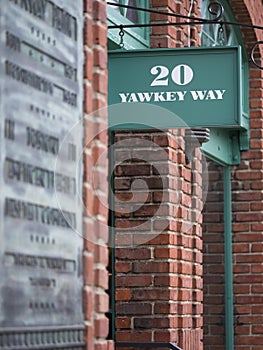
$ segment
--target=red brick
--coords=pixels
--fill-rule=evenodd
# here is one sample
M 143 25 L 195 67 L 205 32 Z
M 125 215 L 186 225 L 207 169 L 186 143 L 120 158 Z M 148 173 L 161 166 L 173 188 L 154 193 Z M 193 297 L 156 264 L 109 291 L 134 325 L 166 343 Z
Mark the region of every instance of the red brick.
M 132 293 L 132 300 L 146 300 L 150 301 L 151 300 L 169 300 L 170 295 L 170 291 L 168 289 L 164 289 L 158 288 L 160 289 L 154 288 L 156 289 L 135 289 Z
M 134 262 L 133 265 L 133 271 L 136 273 L 155 273 L 153 272 L 162 273 L 169 272 L 170 270 L 170 266 L 169 262 L 161 262 L 155 261 L 152 261 L 148 262 Z
M 154 250 L 154 254 L 155 258 L 169 258 L 174 259 L 178 258 L 179 254 L 178 249 L 177 247 L 169 248 L 171 247 L 156 247 Z
M 131 290 L 129 289 L 117 289 L 115 292 L 115 300 L 118 301 L 124 300 L 127 301 L 131 299 Z
M 84 284 L 87 285 L 93 285 L 94 277 L 94 265 L 93 256 L 89 254 L 85 254 L 83 257 L 83 262 L 84 280 Z
M 116 341 L 123 342 L 150 342 L 152 339 L 151 334 L 152 336 L 152 332 L 140 331 L 132 331 L 129 330 L 125 331 L 118 331 L 116 335 Z
M 90 320 L 92 319 L 93 309 L 93 294 L 91 290 L 84 290 L 83 293 L 83 306 L 85 318 L 86 320 Z
M 92 96 L 92 86 L 85 85 L 84 88 L 85 101 L 84 106 L 84 112 L 88 114 L 92 112 L 93 111 Z
M 86 61 L 84 67 L 84 76 L 86 80 L 87 78 L 90 82 L 92 81 L 93 65 L 93 52 L 88 50 L 85 51 Z M 89 96 L 92 97 L 92 96 L 93 95 Z M 86 97 L 87 99 L 87 96 Z
M 98 92 L 103 94 L 107 94 L 107 90 L 108 86 L 107 84 L 107 80 L 103 71 L 99 72 L 97 72 L 93 73 L 93 83 L 94 89 Z
M 106 48 L 107 42 L 107 30 L 106 25 L 103 25 L 99 23 L 95 23 L 97 24 L 93 24 L 93 35 L 94 39 L 93 39 L 95 44 L 98 45 L 98 44 L 102 46 L 100 47 Z
M 165 342 L 170 341 L 173 343 L 178 344 L 178 338 L 179 340 L 178 331 L 177 329 L 169 329 L 165 330 L 163 329 L 161 330 L 155 330 L 154 333 L 154 340 L 157 342 Z
M 115 320 L 115 324 L 117 329 L 130 329 L 131 327 L 131 318 L 129 317 L 117 317 Z
M 95 302 L 96 308 L 95 310 L 99 313 L 104 313 L 108 312 L 109 308 L 109 295 L 105 293 L 98 293 L 100 294 L 96 294 L 95 298 L 96 304 Z
M 99 338 L 106 338 L 108 334 L 108 326 L 109 322 L 108 318 L 104 317 L 97 319 L 94 320 L 94 335 Z
M 95 246 L 95 252 L 94 261 L 97 263 L 101 263 L 105 266 L 109 265 L 108 264 L 108 262 L 109 254 L 108 247 L 100 244 L 96 245 Z
M 107 19 L 107 15 L 106 6 L 105 2 L 96 1 L 94 2 L 93 3 L 93 18 L 94 20 L 98 20 L 102 22 L 106 23 Z
M 169 319 L 164 317 L 160 318 L 159 318 L 155 316 L 151 318 L 142 317 L 138 318 L 134 318 L 134 328 L 137 329 L 151 329 L 156 328 L 160 329 L 164 328 L 168 328 L 170 324 Z
M 101 339 L 99 343 L 95 343 L 94 348 L 94 350 L 108 350 L 108 342 L 104 340 L 105 341 L 101 341 Z
M 145 276 L 142 275 L 138 276 L 116 276 L 116 286 L 128 287 L 135 286 L 139 287 L 152 285 L 151 284 L 152 282 L 152 277 L 150 276 Z
M 157 286 L 178 287 L 179 285 L 179 276 L 168 275 L 166 276 L 162 274 L 158 276 L 158 275 L 154 277 L 154 285 Z
M 178 304 L 176 303 L 158 302 L 155 302 L 154 309 L 154 314 L 165 314 L 163 315 L 172 314 L 177 314 L 178 312 Z
M 85 327 L 84 336 L 84 340 L 88 349 L 94 349 L 93 345 L 94 341 L 94 336 L 93 327 L 90 325 L 86 325 Z
M 134 302 L 130 302 L 126 303 L 120 303 L 122 304 L 117 303 L 116 307 L 116 311 L 118 315 L 150 315 L 152 312 L 152 306 L 150 303 L 142 302 L 138 303 Z
M 151 165 L 149 164 L 141 164 L 136 166 L 136 164 L 126 164 L 124 165 L 119 165 L 115 167 L 115 175 L 118 176 L 128 176 L 135 175 L 133 176 L 147 175 L 151 175 Z
M 142 248 L 138 247 L 138 248 L 127 249 L 123 248 L 117 248 L 115 252 L 115 254 L 116 258 L 121 259 L 132 259 L 141 260 L 150 259 L 151 257 L 151 252 L 149 248 Z
M 116 273 L 127 273 L 131 271 L 132 271 L 132 263 L 130 262 L 117 261 L 115 264 L 115 269 Z
M 95 285 L 99 287 L 101 287 L 106 290 L 108 287 L 108 271 L 105 269 L 99 268 L 101 269 L 95 269 Z

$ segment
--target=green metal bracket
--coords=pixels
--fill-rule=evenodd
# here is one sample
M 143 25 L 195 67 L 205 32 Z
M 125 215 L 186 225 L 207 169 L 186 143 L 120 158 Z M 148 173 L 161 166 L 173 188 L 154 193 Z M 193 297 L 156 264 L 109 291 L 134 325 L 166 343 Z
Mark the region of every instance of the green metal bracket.
M 229 133 L 231 152 L 231 162 L 230 164 L 234 165 L 240 163 L 240 152 L 239 137 L 239 133 L 238 131 L 234 131 Z
M 240 153 L 239 130 L 230 130 L 219 128 L 210 128 L 210 141 L 202 145 L 202 150 L 206 156 L 223 165 L 235 165 L 240 163 Z
M 242 130 L 239 133 L 240 150 L 247 150 L 249 149 L 250 133 L 249 129 L 245 130 L 246 129 Z

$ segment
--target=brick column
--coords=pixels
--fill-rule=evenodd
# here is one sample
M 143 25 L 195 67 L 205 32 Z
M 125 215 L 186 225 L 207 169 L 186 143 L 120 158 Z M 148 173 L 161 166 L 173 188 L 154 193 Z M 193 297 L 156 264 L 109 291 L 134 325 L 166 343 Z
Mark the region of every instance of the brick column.
M 108 287 L 108 274 L 107 270 L 108 260 L 108 230 L 107 226 L 108 214 L 107 202 L 108 190 L 107 181 L 108 169 L 107 156 L 101 161 L 100 156 L 107 153 L 108 142 L 107 137 L 107 117 L 105 110 L 92 114 L 96 111 L 107 106 L 107 38 L 106 15 L 106 2 L 102 0 L 84 0 L 84 13 L 85 19 L 84 36 L 85 64 L 84 89 L 85 93 L 84 100 L 85 113 L 84 118 L 86 146 L 84 152 L 84 224 L 85 242 L 83 256 L 84 278 L 83 304 L 85 320 L 85 339 L 88 350 L 107 350 L 113 347 L 113 343 L 106 340 L 108 333 L 108 320 L 105 314 L 108 310 L 109 306 L 108 296 L 105 291 Z
M 135 134 L 118 133 L 115 142 L 124 141 L 125 147 L 117 147 L 115 151 L 115 161 L 120 164 L 115 168 L 115 191 L 116 261 L 115 265 L 116 277 L 116 341 L 175 342 L 184 349 L 193 350 L 202 349 L 202 258 L 201 202 L 202 188 L 200 150 L 196 151 L 193 161 L 186 166 L 185 160 L 183 131 L 165 133 L 143 132 Z

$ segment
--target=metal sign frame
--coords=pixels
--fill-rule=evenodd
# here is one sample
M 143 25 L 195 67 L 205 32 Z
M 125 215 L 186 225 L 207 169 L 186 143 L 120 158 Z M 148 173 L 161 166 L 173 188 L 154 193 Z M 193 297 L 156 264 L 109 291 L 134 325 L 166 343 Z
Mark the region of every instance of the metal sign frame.
M 244 128 L 248 128 L 248 114 L 243 99 L 241 46 L 235 47 L 221 47 L 205 48 L 201 47 L 174 49 L 161 49 L 122 51 L 115 51 L 109 52 L 108 68 L 109 72 L 109 105 L 120 104 L 127 106 L 127 113 L 121 116 L 115 115 L 109 108 L 109 129 L 140 129 L 149 127 L 160 128 L 174 128 L 182 126 L 197 127 Z M 149 104 L 167 109 L 177 117 L 173 119 L 158 116 L 154 118 L 146 115 L 135 115 L 132 111 L 132 105 Z

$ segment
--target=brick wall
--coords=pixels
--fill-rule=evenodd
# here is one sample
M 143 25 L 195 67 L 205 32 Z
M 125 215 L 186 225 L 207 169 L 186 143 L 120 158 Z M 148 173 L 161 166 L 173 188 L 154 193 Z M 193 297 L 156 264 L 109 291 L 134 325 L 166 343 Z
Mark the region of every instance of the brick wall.
M 116 158 L 124 162 L 115 168 L 116 208 L 116 318 L 117 340 L 169 341 L 176 342 L 185 350 L 202 349 L 202 235 L 200 210 L 201 182 L 201 156 L 197 149 L 193 162 L 186 165 L 184 151 L 184 138 L 181 132 L 149 133 L 117 134 L 117 139 L 135 139 L 138 144 L 116 149 Z M 112 348 L 112 342 L 106 340 L 108 329 L 108 321 L 105 315 L 109 305 L 105 290 L 108 286 L 108 274 L 106 268 L 108 263 L 107 194 L 107 158 L 100 163 L 100 156 L 107 154 L 107 116 L 104 111 L 91 116 L 92 112 L 107 105 L 107 61 L 106 2 L 102 0 L 86 0 L 84 5 L 85 19 L 84 37 L 85 51 L 85 134 L 86 146 L 84 154 L 85 173 L 84 178 L 84 230 L 86 238 L 83 256 L 84 272 L 84 289 L 85 339 L 89 350 Z M 243 152 L 241 165 L 233 168 L 233 230 L 235 310 L 235 350 L 253 350 L 262 348 L 262 222 L 262 169 L 263 121 L 262 98 L 263 76 L 262 71 L 250 68 L 250 102 L 251 132 L 250 151 Z M 220 197 L 221 170 L 211 165 L 210 175 L 217 178 L 217 186 L 211 189 L 205 218 L 206 232 L 204 239 L 205 263 L 205 349 L 224 350 L 223 292 L 222 288 L 223 272 L 222 266 L 223 256 L 221 209 L 217 204 Z M 198 28 L 164 26 L 152 28 L 151 47 L 171 47 L 199 45 Z M 263 25 L 262 4 L 260 0 L 251 1 L 230 0 L 238 21 Z M 189 15 L 189 0 L 152 0 L 152 6 L 162 10 Z M 249 49 L 256 40 L 262 40 L 262 32 L 246 28 L 243 32 L 245 43 Z M 139 142 L 146 139 L 159 147 L 157 152 L 145 145 Z M 198 1 L 194 1 L 191 15 L 199 15 Z M 144 189 L 142 182 L 138 181 L 142 177 L 150 188 Z M 152 22 L 163 20 L 157 15 L 152 15 Z M 137 157 L 145 151 L 148 156 L 143 160 Z M 160 147 L 166 154 L 160 158 Z M 158 231 L 163 231 L 158 235 L 151 236 Z M 194 225 L 189 225 L 194 220 Z
M 250 88 L 250 150 L 242 153 L 241 164 L 232 168 L 233 251 L 234 293 L 234 314 L 235 350 L 252 350 L 261 349 L 263 344 L 262 327 L 263 316 L 262 299 L 262 279 L 263 248 L 262 241 L 263 237 L 262 230 L 263 213 L 262 198 L 262 179 L 263 175 L 262 150 L 263 143 L 262 134 L 263 119 L 262 88 L 263 79 L 262 71 L 251 66 L 249 74 L 250 78 L 249 84 Z M 204 306 L 205 314 L 204 318 L 205 328 L 204 342 L 206 350 L 212 349 L 225 350 L 224 327 L 224 297 L 223 236 L 222 209 L 220 202 L 222 202 L 222 169 L 211 165 L 210 172 L 211 179 L 215 182 L 211 185 L 207 203 L 207 207 L 204 217 L 205 224 L 204 239 Z M 230 2 L 237 20 L 241 22 L 263 25 L 262 2 L 258 1 L 240 1 L 232 0 Z M 257 40 L 263 40 L 263 32 L 247 28 L 241 28 L 248 53 Z M 256 57 L 260 57 L 260 52 L 256 51 Z
M 155 48 L 162 47 L 166 47 L 173 48 L 177 47 L 194 46 L 200 46 L 200 36 L 199 38 L 200 26 L 170 26 L 160 26 L 152 27 L 151 36 L 151 47 Z M 160 11 L 183 15 L 186 16 L 200 17 L 200 5 L 198 0 L 193 1 L 192 7 L 190 7 L 190 1 L 184 0 L 177 0 L 179 1 L 171 0 L 152 0 L 152 8 L 156 9 Z M 157 14 L 151 14 L 151 23 L 177 22 L 184 20 L 171 16 L 166 19 L 163 15 Z
M 263 95 L 262 91 L 263 77 L 262 71 L 258 70 L 251 66 L 250 73 L 250 126 L 251 130 L 250 135 L 250 150 L 243 153 L 241 165 L 233 169 L 233 178 L 234 182 L 233 197 L 233 218 L 234 282 L 235 324 L 235 345 L 237 350 L 248 350 L 261 349 L 263 342 L 263 329 L 262 324 L 263 318 L 262 295 L 262 283 L 263 243 L 262 224 L 263 220 L 262 191 L 263 165 L 262 161 L 263 149 L 262 126 L 263 128 Z M 233 1 L 233 7 L 237 14 L 237 18 L 249 24 L 249 22 L 262 26 L 263 24 L 263 18 L 262 14 L 263 8 L 262 2 L 258 1 L 251 2 L 246 0 L 241 8 L 237 1 Z M 244 38 L 247 45 L 248 49 L 258 40 L 263 40 L 263 32 L 245 29 L 244 32 Z M 248 10 L 249 17 L 245 15 Z
M 108 296 L 105 291 L 108 287 L 108 274 L 107 270 L 108 260 L 108 233 L 107 222 L 108 218 L 107 197 L 107 176 L 108 172 L 107 153 L 107 115 L 104 110 L 91 114 L 96 111 L 107 106 L 107 38 L 106 15 L 106 2 L 102 0 L 84 0 L 84 14 L 85 18 L 84 35 L 85 74 L 84 87 L 85 94 L 84 105 L 85 146 L 84 153 L 84 228 L 85 240 L 83 256 L 84 280 L 83 301 L 85 321 L 85 341 L 89 350 L 101 350 L 113 348 L 113 343 L 106 340 L 108 333 L 108 320 L 105 314 L 108 310 L 109 306 Z

